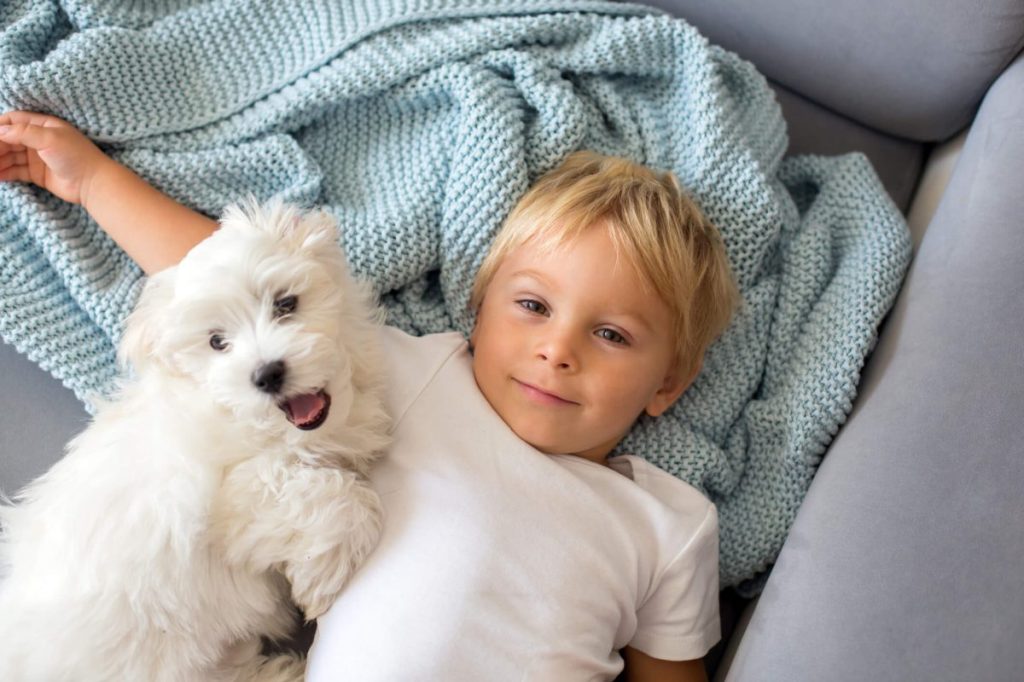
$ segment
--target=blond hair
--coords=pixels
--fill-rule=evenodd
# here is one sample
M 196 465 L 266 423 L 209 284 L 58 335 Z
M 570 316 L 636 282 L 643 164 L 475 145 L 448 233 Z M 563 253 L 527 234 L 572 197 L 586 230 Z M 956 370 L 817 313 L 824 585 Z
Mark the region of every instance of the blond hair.
M 699 370 L 705 350 L 727 326 L 739 298 L 722 240 L 716 229 L 683 190 L 672 172 L 659 172 L 625 159 L 584 151 L 572 153 L 560 166 L 541 177 L 516 205 L 496 237 L 475 278 L 469 305 L 478 312 L 487 288 L 505 256 L 528 241 L 546 250 L 560 247 L 599 222 L 607 227 L 618 254 L 623 256 L 673 314 L 678 373 L 682 379 L 691 378 Z

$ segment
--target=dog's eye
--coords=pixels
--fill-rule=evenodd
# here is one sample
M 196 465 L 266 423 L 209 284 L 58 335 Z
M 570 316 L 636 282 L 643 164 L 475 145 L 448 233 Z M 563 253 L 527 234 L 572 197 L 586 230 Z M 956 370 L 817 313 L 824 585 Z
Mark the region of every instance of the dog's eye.
M 228 344 L 225 340 L 222 335 L 215 333 L 210 336 L 210 346 L 215 350 L 222 351 L 228 348 Z
M 273 315 L 275 318 L 284 316 L 292 313 L 297 309 L 298 296 L 290 295 L 275 300 L 273 306 Z

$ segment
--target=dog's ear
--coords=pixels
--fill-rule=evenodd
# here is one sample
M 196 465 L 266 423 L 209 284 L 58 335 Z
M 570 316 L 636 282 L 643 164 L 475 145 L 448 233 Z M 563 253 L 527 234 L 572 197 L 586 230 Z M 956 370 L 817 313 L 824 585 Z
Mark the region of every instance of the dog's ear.
M 153 359 L 162 331 L 165 327 L 164 320 L 173 292 L 173 285 L 178 267 L 174 266 L 163 270 L 148 278 L 133 310 L 126 319 L 124 331 L 119 343 L 117 357 L 121 368 L 126 370 L 130 364 L 137 374 Z
M 224 207 L 222 214 L 219 220 L 220 228 L 224 230 L 253 231 L 268 231 L 273 232 L 273 224 L 264 219 L 264 215 L 271 216 L 269 204 L 265 206 L 259 202 L 255 195 L 250 194 L 235 202 Z
M 336 219 L 327 210 L 319 209 L 298 214 L 297 220 L 294 225 L 293 229 L 298 239 L 301 249 L 307 251 L 316 251 L 328 245 L 334 249 L 340 240 L 340 231 Z
M 252 194 L 240 201 L 226 207 L 220 220 L 221 226 L 230 230 L 260 230 L 282 240 L 293 249 L 307 251 L 314 251 L 326 244 L 336 245 L 341 238 L 337 222 L 330 213 L 323 209 L 306 211 L 294 204 L 287 202 L 279 196 L 275 196 L 262 203 Z
M 264 226 L 286 241 L 293 250 L 309 252 L 315 252 L 327 245 L 334 246 L 340 241 L 340 235 L 338 225 L 333 215 L 324 209 L 306 210 L 294 204 L 285 201 L 279 196 L 275 196 L 260 206 L 253 198 L 244 210 L 253 216 L 253 222 Z

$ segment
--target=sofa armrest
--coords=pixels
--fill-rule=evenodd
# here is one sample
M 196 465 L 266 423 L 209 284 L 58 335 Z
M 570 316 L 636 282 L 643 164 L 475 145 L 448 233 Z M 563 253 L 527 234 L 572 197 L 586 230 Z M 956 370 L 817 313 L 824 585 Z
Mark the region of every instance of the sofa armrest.
M 753 680 L 1018 680 L 1024 665 L 1024 568 L 1024 333 L 1024 194 L 1019 167 L 1024 156 L 1024 56 L 1018 57 L 987 93 L 937 212 L 925 234 L 902 291 L 865 370 L 856 407 L 824 459 L 744 635 L 726 679 L 733 682 Z

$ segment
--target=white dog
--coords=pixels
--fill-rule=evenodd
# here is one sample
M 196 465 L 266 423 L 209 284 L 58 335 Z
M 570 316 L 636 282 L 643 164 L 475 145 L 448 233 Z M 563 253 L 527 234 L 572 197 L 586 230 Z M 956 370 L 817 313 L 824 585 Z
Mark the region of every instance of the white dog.
M 23 682 L 302 680 L 304 663 L 298 655 L 261 655 L 261 637 L 280 640 L 290 632 L 296 616 L 289 595 L 310 620 L 323 613 L 376 543 L 380 532 L 380 502 L 366 479 L 367 468 L 386 444 L 389 421 L 383 405 L 383 375 L 376 336 L 380 318 L 368 288 L 351 277 L 333 220 L 326 213 L 305 213 L 279 203 L 228 209 L 217 232 L 194 248 L 179 265 L 151 277 L 127 324 L 118 357 L 136 373 L 122 384 L 114 401 L 101 406 L 87 429 L 72 440 L 63 459 L 19 495 L 17 506 L 0 506 L 0 680 Z

